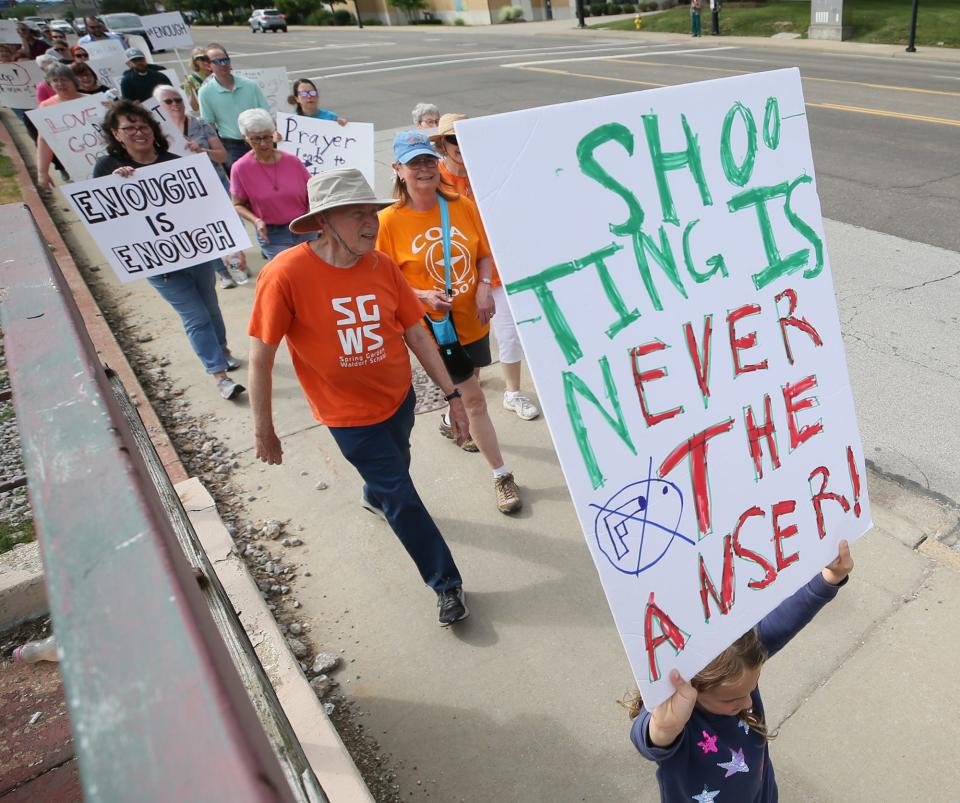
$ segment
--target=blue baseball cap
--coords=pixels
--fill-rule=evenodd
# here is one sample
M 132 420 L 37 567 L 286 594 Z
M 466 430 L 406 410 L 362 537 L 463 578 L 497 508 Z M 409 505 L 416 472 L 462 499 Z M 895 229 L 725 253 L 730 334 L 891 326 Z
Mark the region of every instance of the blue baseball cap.
M 423 155 L 431 156 L 439 159 L 439 155 L 425 132 L 409 130 L 400 132 L 395 136 L 393 144 L 395 161 L 401 164 L 405 164 L 418 156 Z

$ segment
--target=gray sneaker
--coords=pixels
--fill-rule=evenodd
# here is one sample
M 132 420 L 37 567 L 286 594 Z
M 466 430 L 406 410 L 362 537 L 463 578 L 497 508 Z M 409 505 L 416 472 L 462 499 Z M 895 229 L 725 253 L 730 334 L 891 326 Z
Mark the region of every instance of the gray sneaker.
M 362 507 L 385 522 L 388 522 L 387 518 L 382 508 L 377 505 L 368 499 L 366 495 L 364 494 L 361 501 Z
M 217 387 L 223 399 L 228 400 L 234 400 L 241 394 L 245 392 L 246 388 L 228 377 L 221 377 L 217 382 Z
M 465 602 L 465 594 L 461 586 L 438 593 L 438 599 L 437 604 L 439 609 L 438 622 L 441 627 L 447 627 L 458 621 L 463 620 L 470 614 Z
M 238 286 L 236 282 L 229 274 L 218 274 L 219 281 L 219 285 L 221 289 L 232 289 Z

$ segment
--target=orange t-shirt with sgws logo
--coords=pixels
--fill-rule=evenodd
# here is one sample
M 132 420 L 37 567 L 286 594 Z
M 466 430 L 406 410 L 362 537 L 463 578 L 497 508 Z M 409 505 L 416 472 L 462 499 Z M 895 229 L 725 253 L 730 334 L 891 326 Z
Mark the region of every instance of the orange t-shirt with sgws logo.
M 404 206 L 395 205 L 381 211 L 377 248 L 395 260 L 410 285 L 415 289 L 445 291 L 445 273 L 443 243 L 439 204 L 426 213 Z M 482 338 L 489 332 L 489 324 L 481 324 L 477 317 L 475 297 L 478 285 L 477 261 L 492 254 L 475 204 L 462 195 L 448 202 L 451 231 L 451 280 L 453 292 L 453 320 L 461 343 L 470 344 Z M 443 314 L 428 311 L 432 317 L 439 319 Z
M 364 256 L 351 268 L 337 268 L 320 259 L 307 242 L 283 251 L 263 268 L 258 278 L 248 333 L 269 344 L 279 344 L 285 337 L 294 367 L 315 419 L 330 427 L 362 426 L 379 423 L 393 415 L 409 394 L 412 379 L 409 354 L 402 333 L 422 319 L 423 307 L 391 258 L 375 251 Z

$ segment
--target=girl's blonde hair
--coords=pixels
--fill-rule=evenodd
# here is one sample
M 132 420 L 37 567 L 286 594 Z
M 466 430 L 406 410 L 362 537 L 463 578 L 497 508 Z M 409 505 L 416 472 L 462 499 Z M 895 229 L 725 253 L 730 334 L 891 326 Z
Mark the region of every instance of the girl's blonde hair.
M 721 653 L 689 682 L 699 692 L 707 691 L 728 682 L 736 681 L 747 671 L 761 667 L 767 658 L 767 652 L 760 639 L 756 628 L 752 628 Z M 762 717 L 756 711 L 740 711 L 738 717 L 767 742 L 777 735 L 769 733 Z M 644 703 L 638 690 L 627 695 L 620 703 L 627 709 L 631 719 L 637 718 Z

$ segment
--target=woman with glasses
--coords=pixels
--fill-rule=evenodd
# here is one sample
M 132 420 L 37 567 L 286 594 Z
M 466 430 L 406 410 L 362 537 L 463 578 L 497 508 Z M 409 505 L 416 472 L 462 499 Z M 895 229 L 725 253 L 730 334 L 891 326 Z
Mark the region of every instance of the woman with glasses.
M 98 75 L 89 64 L 82 60 L 77 60 L 69 66 L 71 70 L 77 78 L 80 93 L 87 95 L 110 91 L 110 88 L 100 83 Z
M 46 70 L 45 79 L 54 94 L 38 104 L 43 108 L 82 97 L 77 79 L 69 66 L 63 64 L 55 63 Z M 37 142 L 38 152 L 37 160 L 38 186 L 42 189 L 50 189 L 52 185 L 52 179 L 50 175 L 50 168 L 54 161 L 54 154 L 42 136 L 38 136 Z M 61 165 L 57 162 L 57 167 L 63 173 L 65 180 L 69 178 Z
M 74 45 L 70 50 L 74 61 L 81 61 L 85 62 L 89 61 L 89 54 L 85 48 L 81 45 Z
M 523 420 L 532 420 L 539 416 L 540 410 L 520 388 L 523 352 L 516 325 L 507 302 L 507 295 L 494 265 L 491 290 L 497 314 L 490 320 L 498 346 L 498 355 L 505 384 L 502 406 Z M 467 119 L 465 114 L 444 114 L 438 121 L 438 132 L 430 136 L 441 156 L 439 167 L 442 182 L 472 200 L 474 196 L 463 158 L 459 148 L 454 126 L 458 120 Z
M 192 112 L 197 113 L 200 109 L 198 95 L 201 86 L 210 75 L 212 71 L 209 57 L 207 56 L 203 47 L 197 47 L 192 51 L 190 63 L 193 71 L 186 76 L 182 87 L 188 99 Z
M 319 107 L 318 91 L 316 86 L 310 79 L 299 79 L 293 83 L 292 95 L 286 101 L 295 107 L 297 115 L 318 119 L 335 121 L 342 126 L 346 125 L 348 121 L 331 111 Z
M 481 453 L 492 470 L 497 508 L 505 514 L 520 510 L 522 503 L 517 485 L 504 461 L 478 378 L 479 368 L 490 364 L 489 323 L 496 309 L 491 294 L 492 256 L 477 208 L 470 199 L 443 188 L 438 167 L 439 156 L 424 131 L 400 131 L 394 139 L 395 196 L 397 203 L 381 212 L 377 248 L 396 262 L 430 318 L 439 322 L 449 313 L 467 359 L 447 367 L 466 408 L 471 438 L 460 448 Z M 451 422 L 446 414 L 441 418 L 440 433 L 448 438 L 455 438 Z M 443 208 L 446 207 L 449 224 L 449 259 L 443 234 Z M 453 294 L 447 294 L 448 282 Z
M 229 156 L 226 150 L 210 123 L 198 117 L 187 115 L 184 95 L 176 87 L 164 85 L 155 88 L 152 98 L 163 104 L 163 112 L 174 126 L 184 135 L 188 149 L 194 153 L 205 153 L 210 159 L 225 189 L 229 194 L 229 181 L 224 168 Z M 244 252 L 240 251 L 236 254 L 224 258 L 225 262 L 218 263 L 217 271 L 221 289 L 231 289 L 236 287 L 238 283 L 245 284 L 249 279 Z M 234 259 L 237 266 L 233 276 L 229 268 L 229 261 Z
M 231 379 L 226 372 L 240 368 L 240 363 L 233 358 L 227 345 L 226 332 L 215 289 L 215 270 L 220 260 L 212 260 L 158 276 L 151 276 L 146 279 L 174 309 L 180 317 L 192 348 L 208 373 L 213 376 L 222 399 L 233 400 L 246 390 Z M 101 124 L 108 154 L 97 160 L 93 174 L 95 178 L 111 174 L 127 178 L 134 176 L 137 169 L 177 159 L 169 150 L 169 145 L 153 115 L 139 103 L 123 100 L 111 105 Z
M 287 227 L 291 221 L 308 212 L 307 182 L 311 177 L 299 158 L 275 149 L 276 128 L 271 114 L 263 109 L 250 109 L 238 115 L 237 124 L 245 140 L 252 149 L 234 163 L 230 175 L 233 204 L 240 216 L 254 225 L 263 257 L 268 261 L 287 248 L 315 238 L 317 233 L 293 234 Z

